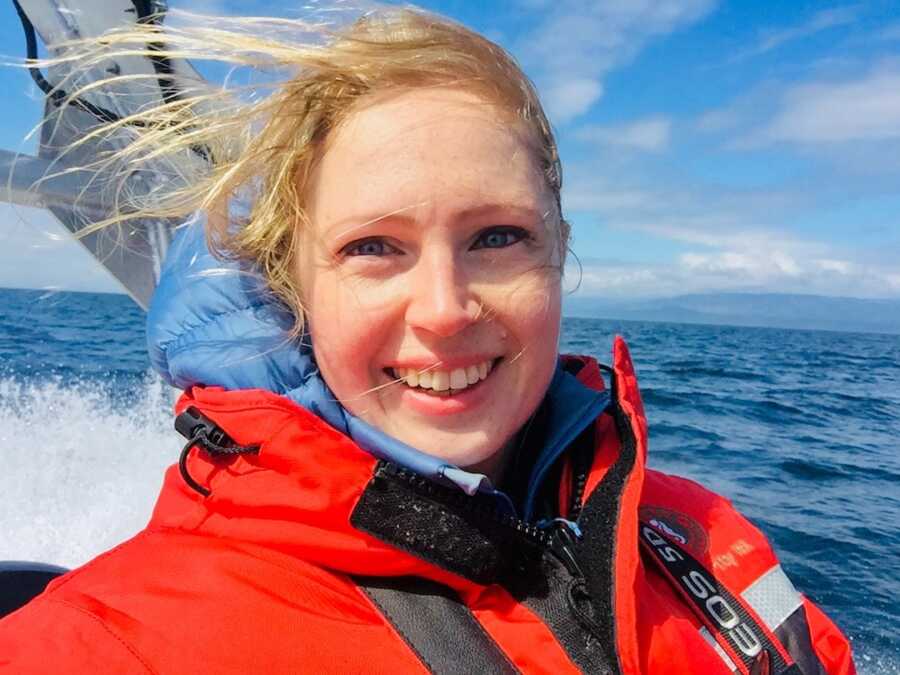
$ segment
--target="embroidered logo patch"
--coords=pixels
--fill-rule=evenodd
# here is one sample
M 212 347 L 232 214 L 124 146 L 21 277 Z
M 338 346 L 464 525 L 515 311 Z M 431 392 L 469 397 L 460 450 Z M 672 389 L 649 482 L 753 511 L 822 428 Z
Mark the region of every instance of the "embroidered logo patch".
M 709 546 L 708 536 L 703 528 L 694 520 L 683 514 L 662 507 L 650 506 L 644 506 L 639 509 L 640 520 L 649 524 L 660 532 L 685 548 L 696 558 L 702 558 L 707 553 Z

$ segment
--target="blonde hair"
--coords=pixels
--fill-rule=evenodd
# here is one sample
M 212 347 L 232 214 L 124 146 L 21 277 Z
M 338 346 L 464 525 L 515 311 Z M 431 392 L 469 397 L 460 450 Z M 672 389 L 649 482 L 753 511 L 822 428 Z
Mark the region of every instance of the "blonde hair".
M 88 167 L 111 178 L 117 209 L 115 215 L 90 225 L 85 232 L 116 223 L 149 218 L 183 218 L 201 209 L 210 213 L 207 230 L 211 251 L 253 263 L 266 278 L 272 291 L 295 311 L 298 331 L 303 327 L 302 295 L 292 267 L 298 228 L 308 224 L 304 207 L 306 186 L 326 139 L 364 96 L 397 89 L 444 85 L 469 89 L 513 116 L 530 132 L 535 159 L 560 209 L 561 169 L 555 139 L 534 87 L 512 57 L 495 43 L 446 18 L 414 9 L 383 9 L 364 15 L 339 32 L 295 19 L 217 18 L 214 24 L 164 30 L 151 23 L 137 24 L 89 42 L 72 43 L 51 65 L 72 65 L 72 73 L 58 87 L 70 87 L 69 102 L 101 87 L 113 89 L 123 81 L 148 80 L 155 86 L 157 76 L 118 76 L 70 89 L 80 75 L 116 58 L 133 57 L 210 60 L 266 73 L 287 74 L 280 82 L 263 84 L 268 94 L 257 97 L 260 86 L 223 88 L 173 75 L 181 94 L 161 104 L 157 94 L 146 107 L 122 119 L 100 125 L 73 144 L 117 138 L 116 148 Z M 172 166 L 171 184 L 139 193 L 127 188 L 127 178 L 145 162 Z M 557 211 L 560 266 L 568 243 L 569 226 Z M 229 205 L 236 196 L 247 205 L 244 214 L 229 213 Z

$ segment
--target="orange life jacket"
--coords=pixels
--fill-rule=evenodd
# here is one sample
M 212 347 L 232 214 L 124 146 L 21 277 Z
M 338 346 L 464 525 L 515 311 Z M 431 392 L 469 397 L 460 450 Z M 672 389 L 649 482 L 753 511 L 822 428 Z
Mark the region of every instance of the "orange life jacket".
M 222 459 L 195 448 L 187 459 L 186 472 L 210 493 L 205 497 L 186 484 L 176 465 L 169 469 L 150 524 L 137 536 L 55 581 L 35 601 L 0 622 L 0 671 L 20 673 L 321 673 L 510 672 L 710 673 L 855 673 L 848 642 L 827 617 L 789 583 L 764 536 L 721 498 L 693 482 L 646 469 L 646 423 L 628 350 L 620 339 L 614 346 L 613 404 L 562 458 L 557 470 L 558 523 L 541 528 L 498 510 L 489 495 L 468 496 L 373 457 L 307 410 L 267 391 L 193 388 L 178 402 L 178 413 L 192 408 L 211 421 L 236 444 L 255 451 Z M 603 387 L 600 367 L 590 359 L 569 361 L 585 385 Z

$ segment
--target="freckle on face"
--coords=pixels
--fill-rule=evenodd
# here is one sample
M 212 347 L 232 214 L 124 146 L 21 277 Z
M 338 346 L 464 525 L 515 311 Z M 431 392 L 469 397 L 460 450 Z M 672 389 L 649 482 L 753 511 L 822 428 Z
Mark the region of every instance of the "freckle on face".
M 459 466 L 487 466 L 536 409 L 552 377 L 557 357 L 561 305 L 559 271 L 553 267 L 554 230 L 522 213 L 555 213 L 554 201 L 537 167 L 523 132 L 479 96 L 459 90 L 421 89 L 400 93 L 357 108 L 329 138 L 328 148 L 311 181 L 307 208 L 312 226 L 303 235 L 297 262 L 316 359 L 327 384 L 347 410 L 402 441 Z M 447 372 L 485 359 L 497 365 L 482 382 L 445 401 L 393 381 L 393 368 L 407 365 Z M 529 233 L 529 238 L 495 250 L 484 248 L 481 232 L 495 226 L 515 226 Z M 388 244 L 364 249 L 386 255 L 346 255 L 346 247 L 362 236 Z M 365 218 L 361 214 L 391 214 L 390 218 Z

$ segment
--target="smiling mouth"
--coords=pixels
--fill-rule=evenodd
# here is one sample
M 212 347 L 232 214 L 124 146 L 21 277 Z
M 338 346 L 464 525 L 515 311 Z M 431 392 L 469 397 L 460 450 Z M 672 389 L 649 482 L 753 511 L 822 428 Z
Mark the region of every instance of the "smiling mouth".
M 472 388 L 476 386 L 486 379 L 503 358 L 499 357 L 492 360 L 486 360 L 480 363 L 463 368 L 458 368 L 450 370 L 442 370 L 436 367 L 421 371 L 414 368 L 389 368 L 385 369 L 386 374 L 408 387 L 428 394 L 440 396 L 451 396 Z

